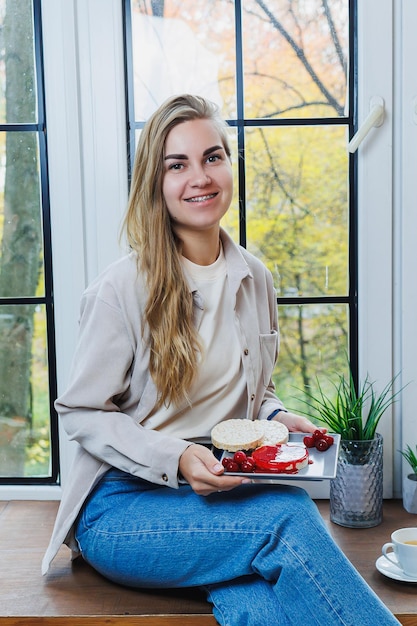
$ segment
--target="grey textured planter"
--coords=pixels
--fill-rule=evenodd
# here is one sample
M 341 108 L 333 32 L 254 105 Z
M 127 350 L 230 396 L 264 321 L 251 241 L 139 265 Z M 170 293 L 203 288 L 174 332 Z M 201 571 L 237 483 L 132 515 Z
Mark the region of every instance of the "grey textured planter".
M 410 513 L 417 514 L 417 474 L 410 474 L 404 479 L 403 486 L 403 505 L 406 511 Z
M 337 469 L 337 476 L 331 480 L 330 489 L 330 518 L 332 522 L 342 526 L 356 528 L 366 528 L 375 526 L 381 523 L 382 519 L 383 491 L 383 437 L 377 433 L 374 439 L 365 441 L 355 441 L 341 440 Z

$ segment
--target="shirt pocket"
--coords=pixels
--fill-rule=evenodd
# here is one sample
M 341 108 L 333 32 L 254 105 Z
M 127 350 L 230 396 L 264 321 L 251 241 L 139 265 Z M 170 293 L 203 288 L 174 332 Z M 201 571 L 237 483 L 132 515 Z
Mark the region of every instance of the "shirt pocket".
M 262 375 L 262 381 L 265 388 L 269 385 L 275 365 L 278 347 L 278 340 L 279 338 L 277 330 L 274 330 L 267 334 L 259 334 L 261 359 Z

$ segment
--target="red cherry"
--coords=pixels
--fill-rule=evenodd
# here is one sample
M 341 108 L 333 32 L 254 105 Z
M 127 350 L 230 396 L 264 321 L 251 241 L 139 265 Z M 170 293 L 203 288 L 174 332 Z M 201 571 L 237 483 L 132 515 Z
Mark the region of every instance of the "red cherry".
M 323 438 L 323 432 L 321 430 L 317 429 L 316 429 L 313 434 L 313 437 L 315 441 L 319 440 Z
M 236 463 L 241 464 L 247 459 L 246 453 L 243 451 L 236 451 L 233 458 Z
M 256 465 L 248 460 L 246 460 L 242 462 L 241 467 L 241 471 L 245 473 L 249 473 L 254 472 L 255 466 Z
M 327 442 L 330 448 L 331 444 L 332 446 L 334 442 L 334 438 L 330 435 L 327 435 L 327 434 L 322 437 L 327 441 Z
M 329 447 L 329 445 L 327 441 L 323 438 L 322 439 L 318 439 L 315 444 L 317 450 L 322 452 L 327 450 Z
M 235 462 L 232 458 L 227 468 L 227 471 L 232 472 L 239 472 L 240 470 L 240 468 L 237 462 Z
M 222 464 L 227 470 L 232 460 L 230 457 L 224 457 L 222 460 Z
M 304 445 L 308 448 L 313 448 L 315 444 L 315 440 L 313 436 L 305 436 L 303 439 L 303 441 Z

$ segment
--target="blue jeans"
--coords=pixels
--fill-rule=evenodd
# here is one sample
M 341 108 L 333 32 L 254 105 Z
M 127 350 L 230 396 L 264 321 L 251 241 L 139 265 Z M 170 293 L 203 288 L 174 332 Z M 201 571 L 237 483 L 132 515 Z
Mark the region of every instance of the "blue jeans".
M 85 560 L 106 577 L 118 583 L 133 587 L 158 588 L 199 586 L 205 589 L 216 619 L 222 626 L 270 626 L 307 625 L 387 626 L 399 623 L 371 590 L 332 540 L 314 503 L 303 489 L 281 485 L 245 485 L 232 491 L 219 493 L 207 497 L 197 496 L 187 484 L 177 490 L 153 484 L 114 469 L 108 472 L 86 501 L 77 524 L 76 537 Z

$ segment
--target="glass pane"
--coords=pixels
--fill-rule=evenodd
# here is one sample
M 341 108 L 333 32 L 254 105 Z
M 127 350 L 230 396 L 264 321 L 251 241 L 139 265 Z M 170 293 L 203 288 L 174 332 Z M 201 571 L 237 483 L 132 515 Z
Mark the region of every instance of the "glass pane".
M 23 297 L 42 296 L 44 292 L 42 214 L 41 213 L 38 146 L 36 133 L 27 132 L 0 133 L 0 237 L 1 241 L 0 258 L 0 297 Z
M 261 258 L 273 273 L 278 295 L 284 297 L 344 296 L 348 294 L 348 160 L 346 145 L 345 128 L 338 126 L 293 126 L 248 129 L 246 133 L 246 177 L 248 249 Z
M 270 0 L 266 2 L 247 0 L 242 5 L 245 88 L 245 117 L 267 117 L 271 118 L 288 117 L 336 117 L 344 115 L 347 95 L 348 23 L 348 0 Z
M 312 394 L 317 388 L 317 377 L 325 393 L 331 395 L 333 389 L 331 381 L 337 382 L 338 376 L 347 369 L 346 358 L 348 351 L 348 339 L 349 315 L 347 305 L 303 304 L 305 305 L 279 305 L 279 321 L 281 337 L 280 353 L 274 375 L 277 393 L 289 409 L 298 412 L 308 413 L 308 407 L 305 403 L 308 399 L 303 392 L 306 387 Z
M 1 32 L 0 57 L 0 123 L 37 123 L 36 81 L 34 51 L 33 9 L 31 0 L 0 0 L 0 28 Z
M 224 117 L 228 119 L 236 115 L 235 92 L 235 47 L 234 24 L 234 4 L 226 0 L 157 0 L 150 3 L 145 0 L 131 0 L 135 117 L 137 121 L 146 120 L 155 109 L 169 96 L 180 93 L 195 93 L 206 97 L 218 103 L 222 108 Z
M 50 472 L 50 415 L 47 364 L 47 343 L 45 306 L 36 305 L 8 305 L 0 307 L 0 477 L 48 476 Z

